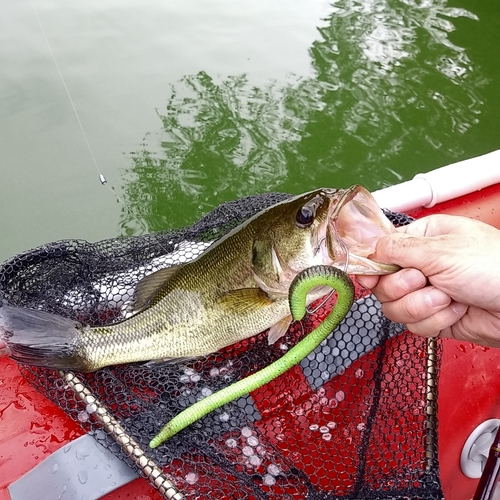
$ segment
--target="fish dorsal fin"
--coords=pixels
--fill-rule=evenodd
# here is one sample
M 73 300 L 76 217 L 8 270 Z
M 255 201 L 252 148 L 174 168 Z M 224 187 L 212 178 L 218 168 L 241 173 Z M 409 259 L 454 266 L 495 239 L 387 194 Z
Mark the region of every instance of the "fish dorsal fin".
M 245 288 L 230 291 L 223 294 L 219 299 L 219 304 L 223 307 L 240 314 L 253 312 L 269 305 L 273 302 L 265 292 L 259 288 Z
M 147 307 L 151 301 L 155 298 L 158 293 L 165 284 L 183 265 L 177 265 L 162 269 L 146 276 L 139 281 L 136 287 L 134 301 L 131 309 L 135 312 L 140 311 Z

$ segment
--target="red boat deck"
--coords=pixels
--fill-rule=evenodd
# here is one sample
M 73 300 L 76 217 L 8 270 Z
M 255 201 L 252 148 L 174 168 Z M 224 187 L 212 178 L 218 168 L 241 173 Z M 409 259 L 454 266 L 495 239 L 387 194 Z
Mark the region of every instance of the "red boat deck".
M 462 447 L 470 433 L 478 424 L 490 418 L 500 417 L 500 378 L 498 374 L 500 367 L 500 350 L 485 348 L 468 343 L 445 340 L 439 388 L 439 461 L 445 498 L 452 500 L 470 500 L 478 482 L 462 475 L 459 462 Z M 8 486 L 52 453 L 82 434 L 82 430 L 57 407 L 27 384 L 19 372 L 16 363 L 4 356 L 0 361 L 1 378 L 0 383 L 0 500 L 9 500 Z M 482 220 L 500 228 L 500 184 L 437 206 L 431 209 L 420 209 L 411 214 L 420 217 L 433 213 L 446 213 L 466 216 Z M 133 498 L 144 500 L 161 498 L 144 479 L 138 479 L 103 498 L 109 499 Z
M 479 424 L 488 419 L 500 417 L 500 350 L 483 347 L 470 343 L 445 340 L 442 363 L 440 372 L 438 425 L 440 474 L 446 500 L 468 500 L 473 496 L 478 480 L 468 478 L 462 474 L 459 461 L 463 445 L 470 434 Z M 466 216 L 484 221 L 500 229 L 500 186 L 498 184 L 466 196 L 436 206 L 432 208 L 415 211 L 412 215 L 419 218 L 432 213 L 443 213 Z

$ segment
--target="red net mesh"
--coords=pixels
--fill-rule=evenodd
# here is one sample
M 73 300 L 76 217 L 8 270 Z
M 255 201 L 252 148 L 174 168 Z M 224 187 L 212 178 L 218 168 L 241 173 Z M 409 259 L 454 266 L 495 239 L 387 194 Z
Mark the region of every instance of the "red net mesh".
M 264 387 L 209 414 L 153 451 L 147 443 L 168 420 L 196 401 L 269 364 L 313 329 L 332 308 L 328 302 L 300 323 L 294 323 L 285 337 L 270 347 L 265 332 L 209 356 L 194 361 L 160 365 L 122 365 L 79 376 L 153 460 L 160 464 L 187 498 L 248 499 L 442 499 L 437 460 L 435 413 L 435 353 L 425 340 L 406 334 L 402 326 L 386 320 L 376 299 L 357 286 L 357 301 L 341 325 L 310 355 L 298 365 Z M 220 207 L 189 228 L 146 236 L 91 243 L 73 240 L 52 243 L 5 261 L 0 271 L 0 298 L 4 303 L 47 310 L 91 324 L 108 324 L 122 317 L 138 279 L 156 269 L 198 255 L 209 242 L 264 207 L 283 199 L 288 195 L 272 194 L 239 200 Z M 125 460 L 129 460 L 95 417 L 95 409 L 81 401 L 56 371 L 21 365 L 23 375 L 99 441 Z M 388 214 L 396 224 L 410 221 L 399 214 Z

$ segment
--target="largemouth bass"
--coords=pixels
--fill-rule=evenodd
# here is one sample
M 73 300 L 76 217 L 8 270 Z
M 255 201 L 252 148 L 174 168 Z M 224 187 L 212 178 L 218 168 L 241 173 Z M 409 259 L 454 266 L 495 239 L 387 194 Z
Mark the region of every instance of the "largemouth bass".
M 136 288 L 133 316 L 113 325 L 102 327 L 89 327 L 47 312 L 7 306 L 0 308 L 0 336 L 6 344 L 11 357 L 22 363 L 61 369 L 93 371 L 105 366 L 125 363 L 197 357 L 215 352 L 224 347 L 269 329 L 269 342 L 273 343 L 286 333 L 291 321 L 288 293 L 291 282 L 298 273 L 314 265 L 335 266 L 350 274 L 386 274 L 396 271 L 399 267 L 370 260 L 378 238 L 395 230 L 367 190 L 359 185 L 346 189 L 320 189 L 294 197 L 263 210 L 215 242 L 198 257 L 190 262 L 160 270 L 142 279 Z M 321 289 L 309 296 L 310 302 L 324 295 L 328 291 Z

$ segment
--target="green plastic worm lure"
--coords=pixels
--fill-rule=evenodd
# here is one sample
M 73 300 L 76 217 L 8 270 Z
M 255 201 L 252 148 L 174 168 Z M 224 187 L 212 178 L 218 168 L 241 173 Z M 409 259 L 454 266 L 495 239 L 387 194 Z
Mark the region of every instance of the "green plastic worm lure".
M 292 316 L 296 320 L 301 320 L 306 312 L 306 296 L 311 289 L 318 286 L 329 286 L 337 291 L 338 296 L 337 301 L 333 309 L 321 324 L 295 346 L 279 359 L 261 370 L 211 395 L 187 408 L 167 423 L 148 445 L 154 449 L 185 428 L 204 416 L 227 403 L 249 393 L 276 378 L 297 364 L 316 348 L 339 324 L 351 308 L 354 298 L 354 287 L 352 281 L 346 273 L 334 267 L 319 265 L 308 268 L 297 275 L 290 285 L 289 294 L 289 303 Z

